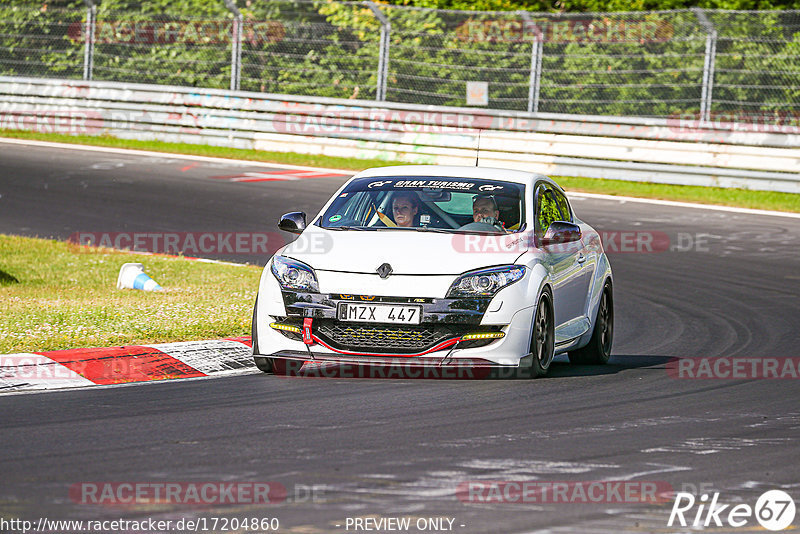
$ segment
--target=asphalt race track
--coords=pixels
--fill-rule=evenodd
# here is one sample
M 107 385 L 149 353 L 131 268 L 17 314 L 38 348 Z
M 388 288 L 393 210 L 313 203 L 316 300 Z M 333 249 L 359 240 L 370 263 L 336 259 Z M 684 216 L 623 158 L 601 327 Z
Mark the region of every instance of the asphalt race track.
M 611 364 L 605 367 L 571 366 L 560 356 L 547 379 L 536 380 L 428 380 L 292 378 L 256 374 L 224 378 L 0 396 L 0 516 L 28 519 L 279 518 L 281 533 L 356 532 L 348 518 L 426 518 L 446 518 L 438 529 L 467 533 L 689 531 L 689 527 L 667 526 L 673 500 L 658 502 L 587 502 L 576 496 L 556 502 L 480 502 L 456 491 L 466 483 L 494 481 L 539 482 L 648 481 L 690 493 L 719 494 L 719 503 L 753 505 L 765 490 L 781 489 L 800 499 L 800 379 L 681 379 L 667 369 L 670 358 L 732 357 L 797 362 L 800 328 L 800 219 L 576 197 L 572 203 L 578 215 L 621 245 L 631 235 L 668 236 L 669 243 L 654 252 L 609 252 L 615 276 L 616 333 Z M 193 162 L 179 158 L 113 154 L 0 143 L 0 232 L 66 239 L 75 232 L 274 231 L 279 214 L 296 209 L 314 213 L 345 178 L 314 178 L 284 181 L 240 182 L 211 177 L 277 170 L 254 163 Z M 275 504 L 195 505 L 165 502 L 133 505 L 76 503 L 68 491 L 75 484 L 109 482 L 198 482 L 261 482 L 286 487 L 287 500 Z M 233 254 L 222 258 L 263 265 L 267 257 Z M 752 517 L 745 528 L 722 527 L 714 532 L 763 531 Z M 696 506 L 686 513 L 688 523 L 695 519 Z

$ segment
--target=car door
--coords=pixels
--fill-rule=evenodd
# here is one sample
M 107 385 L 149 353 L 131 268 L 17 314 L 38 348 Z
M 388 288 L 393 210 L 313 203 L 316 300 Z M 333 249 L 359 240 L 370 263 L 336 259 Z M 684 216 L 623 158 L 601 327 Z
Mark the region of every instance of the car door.
M 552 285 L 554 305 L 555 325 L 557 329 L 583 317 L 585 308 L 585 296 L 588 292 L 588 281 L 583 266 L 586 260 L 586 252 L 581 241 L 576 242 L 540 246 L 545 264 L 549 271 Z M 537 243 L 541 243 L 541 239 L 551 224 L 561 219 L 572 223 L 572 216 L 565 198 L 554 188 L 545 182 L 540 182 L 535 191 L 535 219 Z
M 587 246 L 586 234 L 583 234 L 580 243 L 580 249 L 576 251 L 577 253 L 575 260 L 580 266 L 580 270 L 576 284 L 576 295 L 577 303 L 580 307 L 579 314 L 581 315 L 585 314 L 588 304 L 588 300 L 594 273 L 596 268 L 598 259 L 596 249 Z M 572 212 L 571 207 L 566 197 L 560 190 L 553 188 L 553 195 L 559 207 L 559 212 L 564 218 L 565 222 L 577 222 Z M 581 223 L 583 233 L 587 225 Z

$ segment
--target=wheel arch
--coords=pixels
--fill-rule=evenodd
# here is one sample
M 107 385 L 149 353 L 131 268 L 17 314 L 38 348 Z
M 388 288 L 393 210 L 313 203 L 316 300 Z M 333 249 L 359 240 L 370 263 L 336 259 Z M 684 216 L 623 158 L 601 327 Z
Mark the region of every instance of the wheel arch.
M 536 310 L 542 295 L 546 290 L 549 294 L 551 321 L 554 321 L 555 314 L 554 293 L 550 278 L 546 268 L 541 263 L 537 263 L 532 266 L 532 276 L 539 276 L 538 288 L 532 300 L 533 302 L 534 311 L 529 328 L 529 336 L 533 335 L 535 318 L 536 318 Z
M 594 286 L 591 295 L 589 309 L 587 312 L 587 316 L 590 322 L 589 330 L 580 337 L 578 342 L 574 345 L 573 349 L 581 348 L 587 345 L 590 341 L 595 328 L 600 301 L 603 292 L 606 286 L 610 288 L 609 297 L 610 305 L 613 311 L 614 299 L 613 295 L 614 289 L 613 277 L 609 268 L 603 277 L 601 282 Z M 597 291 L 593 290 L 597 287 Z
M 254 304 L 251 325 L 251 338 L 252 354 L 255 356 L 260 354 L 260 348 L 258 342 L 258 325 L 257 321 L 258 311 L 258 292 Z
M 555 306 L 552 287 L 547 282 L 542 284 L 541 288 L 537 296 L 531 323 L 530 332 L 529 352 L 522 360 L 527 360 L 524 366 L 527 368 L 531 378 L 536 378 L 546 376 L 550 366 L 555 358 Z M 534 349 L 534 337 L 536 334 L 536 323 L 538 319 L 541 304 L 546 297 L 547 303 L 547 337 L 550 355 L 546 365 L 542 366 L 538 360 L 537 353 Z

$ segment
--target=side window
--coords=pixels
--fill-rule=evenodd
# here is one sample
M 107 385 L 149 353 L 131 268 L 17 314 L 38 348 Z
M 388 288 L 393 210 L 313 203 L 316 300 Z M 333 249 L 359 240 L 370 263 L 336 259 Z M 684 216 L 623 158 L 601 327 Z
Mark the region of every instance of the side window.
M 538 199 L 536 209 L 536 216 L 538 227 L 537 231 L 540 235 L 544 235 L 551 223 L 561 219 L 558 204 L 554 195 L 552 189 L 543 184 L 538 186 L 536 191 Z
M 551 189 L 553 195 L 560 211 L 560 216 L 558 220 L 568 222 L 572 222 L 572 216 L 568 202 L 565 196 L 555 189 Z

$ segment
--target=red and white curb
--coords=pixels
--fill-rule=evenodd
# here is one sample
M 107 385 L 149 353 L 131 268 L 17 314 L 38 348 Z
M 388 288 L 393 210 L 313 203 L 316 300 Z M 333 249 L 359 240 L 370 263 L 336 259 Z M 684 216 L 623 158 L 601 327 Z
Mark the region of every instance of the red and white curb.
M 0 355 L 0 393 L 72 388 L 189 378 L 243 374 L 257 372 L 253 362 L 250 336 L 218 340 L 123 346 L 117 347 L 64 350 Z

